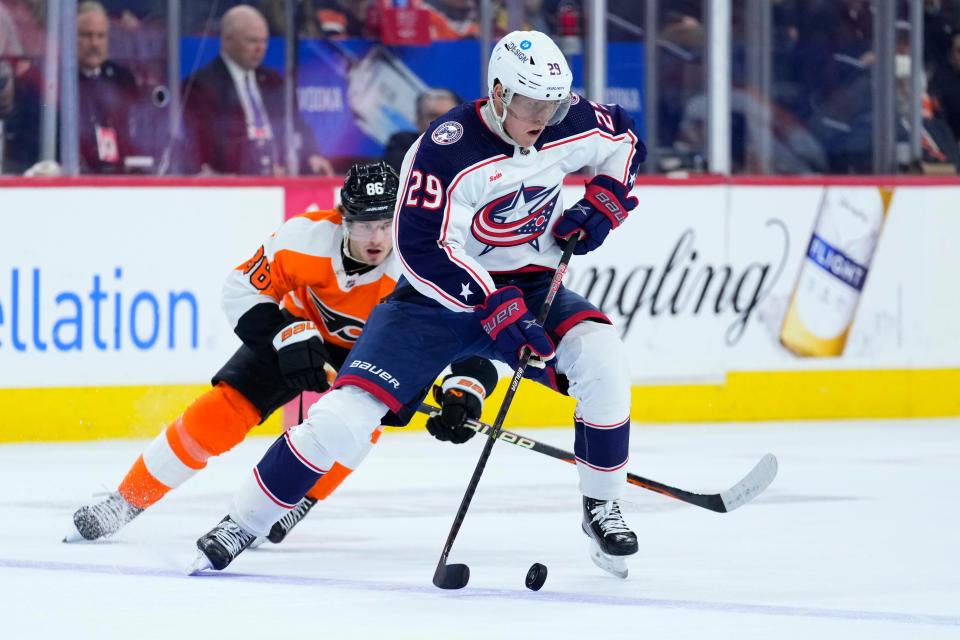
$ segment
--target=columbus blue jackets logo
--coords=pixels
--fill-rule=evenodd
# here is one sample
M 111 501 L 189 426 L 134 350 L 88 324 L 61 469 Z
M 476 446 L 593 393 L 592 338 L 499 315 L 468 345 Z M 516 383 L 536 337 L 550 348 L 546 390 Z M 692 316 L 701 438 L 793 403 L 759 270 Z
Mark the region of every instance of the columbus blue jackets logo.
M 337 337 L 345 341 L 354 342 L 358 339 L 365 323 L 361 320 L 344 314 L 337 313 L 327 306 L 323 304 L 319 297 L 308 286 L 307 290 L 314 306 L 319 314 L 324 326 L 329 334 Z
M 437 144 L 442 145 L 453 144 L 461 138 L 463 134 L 463 127 L 459 122 L 453 121 L 447 121 L 437 126 L 430 138 Z
M 507 247 L 529 244 L 539 251 L 539 238 L 545 231 L 559 198 L 560 192 L 559 184 L 552 187 L 525 187 L 522 183 L 518 190 L 499 197 L 480 208 L 474 216 L 471 227 L 472 234 L 480 242 L 487 245 L 480 254 L 485 254 L 497 247 Z

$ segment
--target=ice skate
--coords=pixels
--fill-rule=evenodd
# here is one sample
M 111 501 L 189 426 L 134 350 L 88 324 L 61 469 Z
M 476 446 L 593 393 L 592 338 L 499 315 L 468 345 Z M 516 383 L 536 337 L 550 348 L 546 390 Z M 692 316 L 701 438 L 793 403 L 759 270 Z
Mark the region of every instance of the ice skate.
M 283 541 L 290 531 L 302 520 L 319 500 L 309 497 L 304 497 L 297 505 L 282 518 L 273 525 L 267 539 L 272 543 L 277 544 Z
M 80 541 L 91 541 L 112 535 L 144 511 L 131 505 L 118 493 L 114 492 L 109 494 L 105 499 L 92 505 L 86 505 L 77 510 L 73 516 L 74 529 L 65 536 L 63 541 L 69 543 Z
M 627 578 L 628 572 L 625 557 L 636 553 L 638 549 L 637 538 L 624 521 L 619 508 L 619 504 L 617 500 L 606 501 L 593 499 L 585 496 L 583 500 L 583 513 L 582 530 L 590 539 L 590 558 L 600 568 L 620 578 Z
M 220 571 L 227 567 L 235 558 L 255 540 L 257 536 L 245 530 L 228 516 L 227 516 L 206 534 L 197 540 L 197 547 L 200 552 L 193 564 L 188 568 L 188 573 L 192 574 L 210 568 Z
M 274 544 L 278 544 L 284 540 L 286 536 L 306 515 L 319 500 L 309 497 L 304 497 L 290 512 L 274 524 L 268 536 L 264 537 L 258 537 L 249 547 L 251 550 L 257 548 L 268 541 Z

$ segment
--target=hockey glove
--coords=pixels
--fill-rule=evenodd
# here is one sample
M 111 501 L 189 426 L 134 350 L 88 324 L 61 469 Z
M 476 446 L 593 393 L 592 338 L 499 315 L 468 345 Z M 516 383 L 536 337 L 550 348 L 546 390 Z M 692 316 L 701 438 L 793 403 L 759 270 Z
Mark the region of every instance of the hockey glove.
M 485 302 L 476 312 L 480 319 L 483 328 L 495 344 L 496 349 L 511 367 L 517 368 L 524 347 L 529 347 L 535 356 L 545 362 L 551 360 L 555 355 L 553 343 L 542 326 L 536 323 L 534 316 L 528 311 L 520 289 L 514 286 L 508 286 L 495 291 L 488 296 Z
M 273 346 L 277 352 L 280 370 L 289 388 L 304 391 L 324 392 L 330 388 L 324 365 L 330 358 L 319 332 L 312 321 L 298 320 L 283 328 L 273 339 Z
M 481 394 L 483 387 L 475 380 L 466 380 L 460 376 L 451 376 L 443 381 L 443 386 L 435 385 L 433 389 L 434 400 L 441 406 L 441 412 L 427 420 L 426 425 L 428 432 L 440 441 L 461 444 L 472 438 L 477 432 L 465 424 L 467 419 L 479 420 L 481 414 L 483 401 Z M 464 382 L 471 383 L 469 388 L 465 388 Z
M 638 202 L 636 198 L 628 195 L 622 185 L 616 185 L 611 179 L 595 179 L 586 185 L 585 197 L 563 213 L 551 231 L 560 245 L 565 245 L 564 240 L 575 233 L 582 232 L 583 236 L 578 240 L 573 253 L 579 255 L 588 253 L 599 247 L 612 229 L 617 227 L 626 219 L 628 212 L 637 206 Z M 608 185 L 623 193 L 623 198 L 612 190 L 605 187 L 601 183 Z

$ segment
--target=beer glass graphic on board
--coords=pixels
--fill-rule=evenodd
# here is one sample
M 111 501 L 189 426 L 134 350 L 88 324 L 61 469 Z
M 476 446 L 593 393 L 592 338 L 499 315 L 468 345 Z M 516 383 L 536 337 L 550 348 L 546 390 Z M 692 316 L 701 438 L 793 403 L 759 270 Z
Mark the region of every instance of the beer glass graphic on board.
M 828 187 L 824 191 L 815 223 L 780 333 L 780 343 L 799 356 L 825 357 L 842 355 L 893 193 L 893 189 L 873 187 Z

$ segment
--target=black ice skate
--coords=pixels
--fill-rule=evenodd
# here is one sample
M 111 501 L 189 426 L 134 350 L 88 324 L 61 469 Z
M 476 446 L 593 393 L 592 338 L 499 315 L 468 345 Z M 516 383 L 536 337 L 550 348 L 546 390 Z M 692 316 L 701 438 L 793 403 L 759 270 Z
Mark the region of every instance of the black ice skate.
M 207 569 L 223 570 L 244 550 L 255 540 L 256 535 L 245 530 L 227 515 L 212 529 L 206 534 L 197 540 L 197 547 L 200 553 L 187 572 L 191 574 Z
M 267 537 L 259 537 L 250 545 L 249 549 L 254 549 L 259 547 L 267 541 L 276 544 L 282 542 L 292 529 L 302 520 L 319 500 L 309 497 L 304 497 L 295 507 L 282 518 L 273 525 Z
M 64 538 L 63 542 L 91 541 L 114 534 L 122 527 L 131 521 L 144 510 L 131 505 L 118 493 L 114 492 L 109 494 L 106 499 L 92 505 L 83 506 L 74 513 L 73 522 L 75 529 Z
M 621 578 L 627 578 L 628 571 L 624 557 L 634 554 L 638 551 L 637 537 L 625 523 L 621 514 L 618 501 L 614 500 L 608 501 L 598 500 L 584 496 L 582 529 L 591 541 L 591 559 L 599 567 Z
M 276 544 L 282 542 L 289 532 L 302 520 L 319 500 L 309 497 L 304 497 L 297 505 L 282 518 L 273 525 L 270 532 L 267 537 L 270 542 Z

